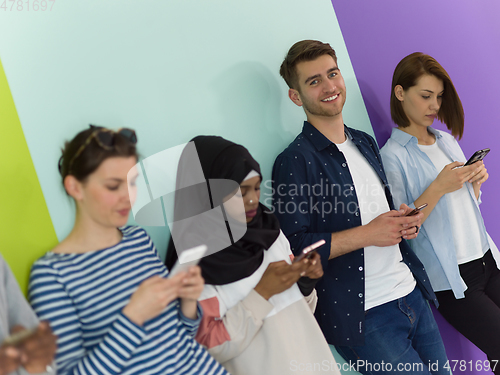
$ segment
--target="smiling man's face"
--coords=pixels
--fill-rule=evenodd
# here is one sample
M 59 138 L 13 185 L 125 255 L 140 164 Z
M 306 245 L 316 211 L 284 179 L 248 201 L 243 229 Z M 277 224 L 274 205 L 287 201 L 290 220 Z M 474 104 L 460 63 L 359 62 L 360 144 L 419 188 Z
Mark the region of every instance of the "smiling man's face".
M 345 83 L 338 67 L 333 58 L 329 55 L 323 55 L 314 60 L 301 62 L 296 65 L 298 81 L 298 85 L 297 89 L 289 89 L 289 98 L 296 104 L 303 107 L 309 119 L 316 117 L 336 117 L 341 115 L 346 98 L 346 94 Z

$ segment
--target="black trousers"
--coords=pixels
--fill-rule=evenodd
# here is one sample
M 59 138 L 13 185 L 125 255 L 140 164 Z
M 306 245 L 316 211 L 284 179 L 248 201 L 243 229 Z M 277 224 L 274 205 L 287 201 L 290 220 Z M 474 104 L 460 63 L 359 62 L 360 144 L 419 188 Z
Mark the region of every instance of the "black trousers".
M 460 273 L 468 288 L 465 292 L 465 298 L 456 299 L 451 290 L 436 292 L 439 303 L 438 310 L 449 323 L 487 355 L 494 373 L 500 375 L 500 274 L 490 249 L 482 258 L 458 266 Z

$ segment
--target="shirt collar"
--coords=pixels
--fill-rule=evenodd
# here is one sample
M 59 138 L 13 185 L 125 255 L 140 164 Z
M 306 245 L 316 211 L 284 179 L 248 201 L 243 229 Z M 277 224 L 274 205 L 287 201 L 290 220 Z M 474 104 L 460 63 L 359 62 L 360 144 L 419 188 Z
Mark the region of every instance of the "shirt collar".
M 399 129 L 395 128 L 393 128 L 391 138 L 397 142 L 402 146 L 404 147 L 410 142 L 417 144 L 418 142 L 417 138 Z M 439 131 L 429 126 L 428 129 L 429 132 L 436 136 L 436 139 L 438 139 L 442 137 L 442 136 Z
M 303 135 L 308 138 L 317 150 L 317 151 L 321 151 L 329 146 L 334 143 L 331 141 L 316 128 L 312 124 L 305 120 L 302 131 Z M 347 136 L 353 141 L 353 137 L 350 132 L 348 128 L 344 125 L 344 131 Z

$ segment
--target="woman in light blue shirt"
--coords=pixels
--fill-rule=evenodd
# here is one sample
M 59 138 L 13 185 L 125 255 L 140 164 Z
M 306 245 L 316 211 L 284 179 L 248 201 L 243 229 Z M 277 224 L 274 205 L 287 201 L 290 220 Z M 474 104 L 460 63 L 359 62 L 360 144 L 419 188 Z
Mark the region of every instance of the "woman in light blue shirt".
M 464 125 L 464 113 L 460 99 L 448 74 L 438 62 L 430 56 L 420 53 L 413 53 L 399 62 L 393 76 L 391 98 L 391 117 L 398 127 L 393 130 L 390 138 L 381 150 L 384 165 L 396 206 L 405 203 L 412 207 L 429 204 L 423 211 L 424 217 L 420 235 L 410 243 L 423 263 L 440 304 L 439 310 L 447 321 L 488 355 L 492 368 L 500 358 L 500 273 L 500 256 L 494 243 L 486 231 L 479 207 L 480 187 L 489 177 L 482 160 L 468 166 L 463 166 L 466 159 L 456 139 L 462 137 Z M 445 123 L 452 134 L 433 129 L 431 125 L 436 118 Z M 500 366 L 496 366 L 494 373 L 500 375 Z

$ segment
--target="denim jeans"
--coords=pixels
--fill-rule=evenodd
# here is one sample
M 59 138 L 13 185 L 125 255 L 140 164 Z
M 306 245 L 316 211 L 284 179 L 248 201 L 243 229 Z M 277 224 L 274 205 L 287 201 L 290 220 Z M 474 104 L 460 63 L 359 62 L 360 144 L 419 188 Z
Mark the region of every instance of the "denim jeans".
M 436 323 L 428 303 L 417 286 L 411 293 L 404 297 L 373 308 L 366 311 L 365 320 L 365 345 L 352 347 L 344 346 L 336 346 L 337 351 L 348 362 L 355 364 L 354 368 L 365 375 L 380 374 L 426 374 L 449 375 L 446 352 Z

